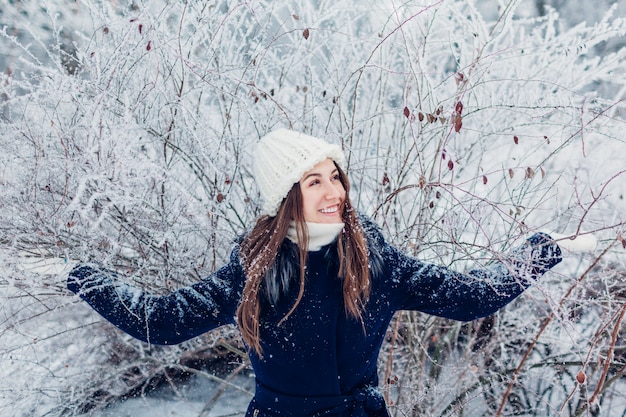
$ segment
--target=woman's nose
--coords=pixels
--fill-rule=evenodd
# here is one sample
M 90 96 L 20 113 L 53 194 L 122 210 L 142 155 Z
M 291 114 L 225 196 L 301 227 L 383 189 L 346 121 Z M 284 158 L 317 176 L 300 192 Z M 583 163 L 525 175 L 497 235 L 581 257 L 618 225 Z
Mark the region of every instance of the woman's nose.
M 331 199 L 336 198 L 340 196 L 340 192 L 339 191 L 335 185 L 329 182 L 325 186 L 325 195 L 326 199 Z

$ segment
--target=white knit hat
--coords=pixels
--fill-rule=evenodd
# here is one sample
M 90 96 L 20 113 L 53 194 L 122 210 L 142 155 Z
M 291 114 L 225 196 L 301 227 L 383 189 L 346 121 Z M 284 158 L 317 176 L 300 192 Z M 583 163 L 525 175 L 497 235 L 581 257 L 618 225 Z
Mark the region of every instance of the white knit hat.
M 331 144 L 321 139 L 287 129 L 281 128 L 266 135 L 259 141 L 254 152 L 254 175 L 264 202 L 263 213 L 271 216 L 275 216 L 282 202 L 295 183 L 299 182 L 304 174 L 329 157 L 343 169 L 344 159 L 344 153 L 338 145 Z

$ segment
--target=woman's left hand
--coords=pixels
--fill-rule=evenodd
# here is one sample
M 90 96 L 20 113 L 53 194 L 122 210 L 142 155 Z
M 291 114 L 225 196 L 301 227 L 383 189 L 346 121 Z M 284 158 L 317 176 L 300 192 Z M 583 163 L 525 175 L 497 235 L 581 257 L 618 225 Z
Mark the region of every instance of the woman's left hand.
M 597 245 L 597 240 L 593 234 L 589 233 L 581 233 L 577 235 L 568 235 L 551 232 L 547 232 L 554 240 L 561 249 L 571 252 L 586 252 L 593 251 Z

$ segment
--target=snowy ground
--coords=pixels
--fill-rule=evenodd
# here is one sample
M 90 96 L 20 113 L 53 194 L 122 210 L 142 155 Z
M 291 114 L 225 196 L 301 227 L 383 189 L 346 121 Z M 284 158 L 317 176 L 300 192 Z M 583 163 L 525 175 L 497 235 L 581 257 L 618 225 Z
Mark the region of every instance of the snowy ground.
M 59 297 L 54 292 L 54 286 L 49 291 L 25 296 L 28 287 L 21 293 L 15 294 L 12 308 L 3 305 L 3 327 L 0 331 L 0 351 L 6 366 L 0 370 L 0 377 L 5 385 L 0 389 L 0 404 L 5 400 L 2 391 L 10 389 L 23 392 L 23 398 L 35 391 L 42 390 L 38 397 L 42 401 L 65 403 L 69 402 L 60 384 L 57 388 L 52 382 L 46 384 L 45 389 L 34 383 L 34 375 L 49 373 L 62 382 L 66 378 L 72 378 L 72 372 L 83 374 L 84 369 L 72 370 L 73 363 L 69 361 L 79 347 L 71 344 L 71 340 L 59 340 L 70 334 L 74 337 L 81 334 L 77 329 L 88 326 L 95 320 L 95 314 L 90 312 L 87 318 L 81 316 L 88 308 L 68 296 L 66 305 L 56 307 L 50 313 L 46 297 Z M 238 376 L 231 382 L 244 390 L 229 387 L 212 401 L 220 387 L 219 383 L 202 376 L 195 376 L 174 388 L 165 386 L 141 397 L 122 401 L 97 414 L 106 417 L 142 417 L 179 416 L 209 417 L 244 416 L 254 385 L 252 377 Z M 588 6 L 578 7 L 585 2 L 563 1 L 563 15 L 574 25 L 585 19 L 590 23 L 600 18 L 612 0 L 601 0 L 597 2 L 587 2 Z M 61 281 L 68 266 L 63 264 L 37 265 L 48 268 L 50 275 Z M 56 319 L 42 325 L 42 321 L 30 320 L 39 314 L 55 318 L 74 317 L 76 322 L 62 322 Z M 489 6 L 490 1 L 480 2 L 480 8 L 494 12 L 493 16 L 485 15 L 485 19 L 497 17 L 497 8 Z M 618 0 L 616 15 L 626 16 L 626 0 Z M 530 0 L 525 0 L 518 12 L 528 11 L 528 15 L 534 15 Z M 80 348 L 89 347 L 97 350 L 96 344 L 104 341 L 82 341 Z M 610 404 L 611 408 L 619 413 L 602 415 L 622 415 L 624 404 Z M 28 411 L 18 404 L 13 415 L 27 415 Z M 14 337 L 11 346 L 19 346 L 7 353 L 8 337 Z M 53 340 L 59 349 L 56 353 L 51 348 Z M 9 360 L 19 365 L 8 368 Z M 19 323 L 17 327 L 9 327 L 7 323 Z M 23 284 L 18 282 L 15 288 L 22 288 Z M 78 363 L 87 369 L 90 364 Z M 0 299 L 9 295 L 2 292 Z M 46 341 L 46 335 L 53 335 Z
M 176 391 L 169 386 L 165 386 L 143 397 L 125 400 L 114 406 L 110 407 L 101 413 L 102 417 L 212 417 L 235 417 L 244 416 L 248 403 L 251 398 L 251 394 L 232 388 L 226 389 L 222 394 L 218 396 L 216 401 L 210 401 L 220 388 L 220 384 L 201 376 L 194 376 L 183 384 L 176 387 Z M 233 379 L 232 383 L 249 392 L 254 390 L 254 381 L 252 377 L 244 376 L 238 376 Z

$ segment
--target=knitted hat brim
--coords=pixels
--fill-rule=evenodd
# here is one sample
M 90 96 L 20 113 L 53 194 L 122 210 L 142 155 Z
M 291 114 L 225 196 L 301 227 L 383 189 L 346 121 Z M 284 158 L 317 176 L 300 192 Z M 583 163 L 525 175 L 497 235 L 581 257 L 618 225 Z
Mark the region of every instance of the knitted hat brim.
M 344 156 L 343 152 L 339 146 L 329 144 L 328 148 L 317 154 L 312 155 L 308 158 L 306 163 L 293 168 L 290 175 L 283 177 L 276 182 L 275 187 L 276 194 L 282 196 L 280 199 L 276 198 L 271 200 L 264 201 L 263 209 L 264 213 L 271 216 L 275 216 L 284 199 L 295 184 L 299 183 L 305 173 L 313 169 L 318 164 L 329 158 L 335 162 L 343 169 L 344 160 Z
M 255 178 L 263 199 L 262 213 L 271 216 L 275 216 L 284 199 L 295 184 L 299 182 L 305 173 L 311 170 L 318 164 L 329 158 L 343 169 L 345 159 L 343 151 L 340 146 L 330 143 L 318 138 L 286 129 L 278 129 L 263 137 L 257 145 L 254 155 L 254 163 Z

